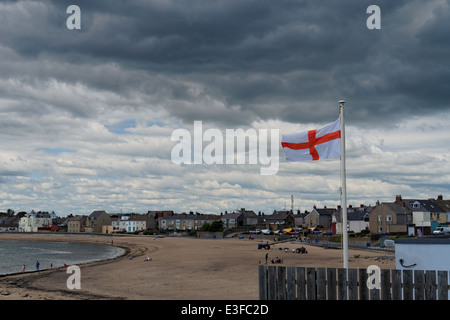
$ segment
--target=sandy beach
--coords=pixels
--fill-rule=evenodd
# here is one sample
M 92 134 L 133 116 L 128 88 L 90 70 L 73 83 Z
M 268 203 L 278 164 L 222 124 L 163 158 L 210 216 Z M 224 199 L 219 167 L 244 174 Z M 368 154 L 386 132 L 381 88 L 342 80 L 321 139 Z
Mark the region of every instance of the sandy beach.
M 123 256 L 110 260 L 79 265 L 81 269 L 81 289 L 68 289 L 66 283 L 69 276 L 66 272 L 66 268 L 62 268 L 17 274 L 0 277 L 0 300 L 60 300 L 102 299 L 165 300 L 258 300 L 258 264 L 264 261 L 267 252 L 270 259 L 278 257 L 283 259 L 283 266 L 324 267 L 342 267 L 342 251 L 335 249 L 325 249 L 301 243 L 286 242 L 275 245 L 269 250 L 257 250 L 258 240 L 238 239 L 199 239 L 175 237 L 133 236 L 110 236 L 50 234 L 29 235 L 25 234 L 0 234 L 1 240 L 60 241 L 75 241 L 99 243 L 122 247 L 127 251 Z M 393 257 L 393 253 L 378 252 L 363 250 L 349 250 L 349 268 L 365 268 L 371 265 L 376 265 L 383 269 L 395 269 L 394 259 L 382 259 L 378 257 Z M 303 245 L 308 250 L 308 254 L 299 254 L 278 249 L 281 247 L 293 249 Z M 145 261 L 148 255 L 152 261 Z

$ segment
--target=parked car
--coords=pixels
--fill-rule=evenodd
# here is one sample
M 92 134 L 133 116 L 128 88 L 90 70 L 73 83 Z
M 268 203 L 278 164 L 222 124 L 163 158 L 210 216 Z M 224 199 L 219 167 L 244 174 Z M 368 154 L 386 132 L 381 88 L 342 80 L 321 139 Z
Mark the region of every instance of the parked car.
M 449 234 L 450 232 L 450 228 L 448 227 L 437 227 L 433 232 L 434 235 L 436 235 Z
M 388 248 L 391 247 L 395 247 L 395 243 L 394 240 L 386 239 L 388 240 L 384 240 L 383 245 L 383 246 Z

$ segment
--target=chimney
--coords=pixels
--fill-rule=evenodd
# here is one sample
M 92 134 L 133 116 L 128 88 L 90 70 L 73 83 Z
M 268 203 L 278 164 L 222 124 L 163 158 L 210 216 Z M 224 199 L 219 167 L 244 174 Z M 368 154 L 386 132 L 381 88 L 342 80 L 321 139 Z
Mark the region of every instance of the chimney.
M 406 207 L 405 203 L 406 202 L 402 201 L 402 207 Z
M 400 195 L 396 195 L 396 202 L 398 202 L 402 201 L 402 196 Z
M 441 194 L 437 196 L 437 200 L 443 200 L 443 195 Z

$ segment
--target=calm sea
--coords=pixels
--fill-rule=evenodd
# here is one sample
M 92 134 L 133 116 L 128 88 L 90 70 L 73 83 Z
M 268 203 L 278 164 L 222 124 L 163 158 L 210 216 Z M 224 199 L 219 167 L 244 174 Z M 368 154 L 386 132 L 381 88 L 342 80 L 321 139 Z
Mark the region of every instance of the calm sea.
M 25 266 L 25 271 L 32 271 L 36 270 L 36 264 L 38 261 L 40 270 L 64 266 L 65 264 L 70 265 L 109 259 L 119 256 L 124 252 L 123 249 L 111 246 L 95 244 L 67 242 L 41 242 L 0 240 L 0 274 L 7 274 L 21 272 L 24 264 Z

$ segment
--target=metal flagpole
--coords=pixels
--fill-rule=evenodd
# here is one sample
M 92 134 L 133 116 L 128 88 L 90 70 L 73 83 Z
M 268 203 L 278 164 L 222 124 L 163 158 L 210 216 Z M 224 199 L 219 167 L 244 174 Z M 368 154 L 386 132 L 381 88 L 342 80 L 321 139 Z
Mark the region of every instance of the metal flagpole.
M 345 156 L 345 136 L 344 113 L 344 107 L 345 101 L 340 100 L 340 119 L 341 141 L 341 191 L 342 221 L 342 235 L 343 257 L 343 267 L 348 270 L 348 241 L 347 218 L 347 210 L 346 187 L 346 179 Z

